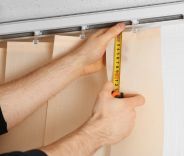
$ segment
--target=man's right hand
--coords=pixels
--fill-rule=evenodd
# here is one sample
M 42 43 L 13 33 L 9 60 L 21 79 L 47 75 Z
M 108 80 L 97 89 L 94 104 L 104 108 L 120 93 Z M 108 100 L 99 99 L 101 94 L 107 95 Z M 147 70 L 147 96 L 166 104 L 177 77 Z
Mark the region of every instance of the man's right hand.
M 89 121 L 79 129 L 61 139 L 54 143 L 41 149 L 49 156 L 57 156 L 61 155 L 70 156 L 90 156 L 94 154 L 101 146 L 109 144 L 113 144 L 118 142 L 123 139 L 129 135 L 134 125 L 135 117 L 136 113 L 135 112 L 135 107 L 140 106 L 144 104 L 144 99 L 141 95 L 136 95 L 122 99 L 114 98 L 111 94 L 114 88 L 112 83 L 108 81 L 99 95 L 99 96 L 96 102 L 96 107 L 95 107 L 93 115 Z
M 97 100 L 95 110 L 94 108 L 94 113 L 92 117 L 88 122 L 83 130 L 90 136 L 88 137 L 90 137 L 94 139 L 97 135 L 98 141 L 100 137 L 100 141 L 101 145 L 108 144 L 113 144 L 118 142 L 123 139 L 129 135 L 134 126 L 135 119 L 136 115 L 135 108 L 144 104 L 144 97 L 140 95 L 137 95 L 126 97 L 122 99 L 114 98 L 111 94 L 113 90 L 113 85 L 111 82 L 107 82 L 109 83 L 106 83 Z

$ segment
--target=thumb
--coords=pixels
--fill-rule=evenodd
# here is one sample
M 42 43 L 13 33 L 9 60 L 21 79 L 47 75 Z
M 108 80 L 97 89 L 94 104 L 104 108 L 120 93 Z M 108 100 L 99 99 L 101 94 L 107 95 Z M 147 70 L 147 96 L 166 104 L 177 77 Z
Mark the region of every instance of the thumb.
M 143 105 L 145 102 L 145 98 L 141 95 L 134 95 L 136 96 L 125 98 L 124 99 L 125 103 L 129 105 L 129 106 L 133 108 Z

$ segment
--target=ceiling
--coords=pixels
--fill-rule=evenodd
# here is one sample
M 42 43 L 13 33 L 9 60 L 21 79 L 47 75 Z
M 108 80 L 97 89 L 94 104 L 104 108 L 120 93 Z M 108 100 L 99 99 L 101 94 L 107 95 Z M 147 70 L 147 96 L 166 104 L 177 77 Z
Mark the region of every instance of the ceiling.
M 4 22 L 20 20 L 38 18 L 43 18 L 45 17 L 56 16 L 74 14 L 99 11 L 115 9 L 122 8 L 126 8 L 140 6 L 156 4 L 167 3 L 179 1 L 180 0 L 0 0 L 0 22 Z

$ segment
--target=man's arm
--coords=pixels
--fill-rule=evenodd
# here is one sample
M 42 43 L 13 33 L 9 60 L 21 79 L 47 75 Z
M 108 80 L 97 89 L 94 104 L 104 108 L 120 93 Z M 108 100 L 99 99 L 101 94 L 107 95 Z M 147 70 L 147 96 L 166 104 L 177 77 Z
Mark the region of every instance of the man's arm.
M 64 88 L 68 83 L 77 78 L 81 75 L 83 75 L 94 72 L 101 68 L 102 65 L 101 60 L 104 54 L 107 45 L 110 40 L 118 34 L 124 29 L 124 24 L 117 24 L 117 25 L 107 30 L 105 29 L 100 30 L 94 34 L 80 47 L 74 52 L 62 58 L 58 59 L 51 63 L 22 78 L 17 80 L 0 86 L 0 103 L 3 114 L 6 121 L 9 129 L 16 125 L 24 119 L 56 93 L 60 90 Z
M 97 149 L 106 144 L 113 144 L 118 142 L 123 139 L 129 135 L 134 125 L 135 119 L 135 107 L 139 106 L 144 104 L 144 99 L 141 95 L 136 95 L 122 99 L 118 99 L 114 98 L 111 94 L 113 90 L 113 84 L 109 82 L 104 87 L 97 100 L 93 115 L 87 123 L 82 127 L 71 134 L 63 138 L 52 144 L 40 149 L 43 151 L 49 156 L 91 156 L 95 153 Z
M 22 78 L 12 82 L 0 86 L 0 102 L 2 111 L 5 118 L 8 124 L 8 129 L 14 126 L 21 121 L 30 114 L 42 104 L 55 94 L 60 90 L 64 88 L 69 82 L 77 78 L 82 74 L 83 58 L 79 56 L 79 54 L 72 53 L 65 57 L 61 59 L 56 60 L 53 62 L 45 66 Z

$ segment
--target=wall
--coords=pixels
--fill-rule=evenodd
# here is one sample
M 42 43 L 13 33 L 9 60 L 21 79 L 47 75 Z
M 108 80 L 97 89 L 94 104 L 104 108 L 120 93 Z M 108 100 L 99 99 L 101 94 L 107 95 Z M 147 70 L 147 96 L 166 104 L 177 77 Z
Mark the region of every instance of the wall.
M 98 11 L 115 9 L 122 8 L 132 7 L 145 5 L 156 4 L 171 2 L 182 1 L 180 0 L 125 0 L 93 0 L 74 0 L 76 1 L 70 0 L 51 0 L 53 1 L 45 0 L 14 0 L 12 4 L 12 0 L 2 0 L 0 4 L 0 11 L 1 15 L 0 18 L 0 22 L 19 20 L 37 18 L 53 16 L 59 16 L 64 15 L 81 13 Z

